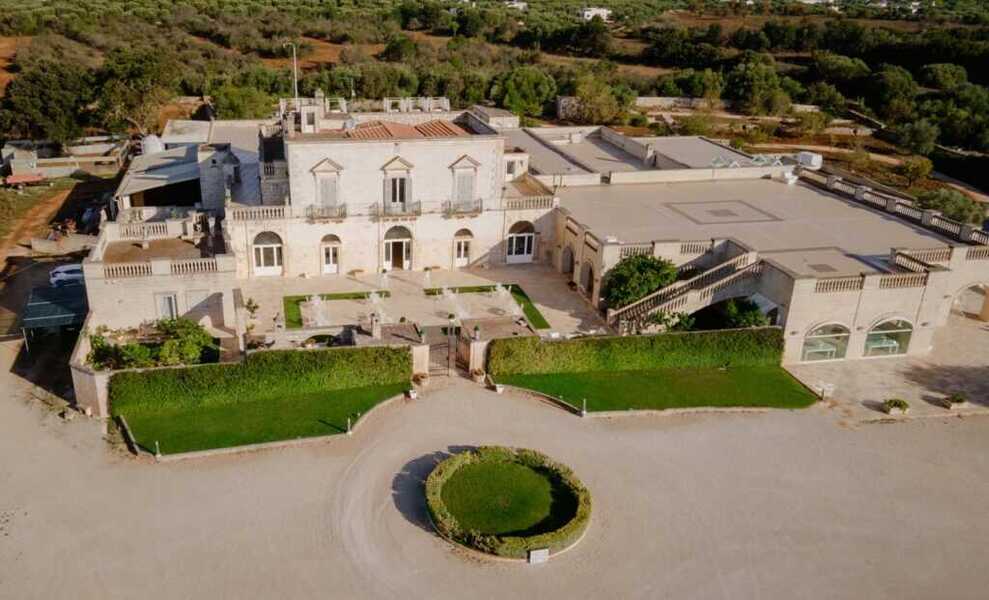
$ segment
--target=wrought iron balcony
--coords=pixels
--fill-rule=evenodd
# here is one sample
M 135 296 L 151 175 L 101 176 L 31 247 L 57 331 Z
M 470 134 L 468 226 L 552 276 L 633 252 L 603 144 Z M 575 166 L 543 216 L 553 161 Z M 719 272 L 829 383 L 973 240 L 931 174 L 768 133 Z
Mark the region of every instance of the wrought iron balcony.
M 345 203 L 342 203 L 330 206 L 311 206 L 307 207 L 307 217 L 311 220 L 334 219 L 341 219 L 347 217 L 347 207 Z
M 377 214 L 381 217 L 408 217 L 421 215 L 421 202 L 407 202 L 401 203 L 385 202 L 377 205 Z
M 444 214 L 448 216 L 457 215 L 470 215 L 482 213 L 482 201 L 478 199 L 467 201 L 450 201 L 444 202 L 443 209 Z

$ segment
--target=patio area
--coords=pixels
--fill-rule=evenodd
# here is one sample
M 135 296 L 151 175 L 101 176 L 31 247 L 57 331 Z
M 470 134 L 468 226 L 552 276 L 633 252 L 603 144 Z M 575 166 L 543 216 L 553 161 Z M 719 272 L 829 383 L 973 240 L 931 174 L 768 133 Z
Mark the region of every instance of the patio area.
M 816 390 L 822 384 L 834 385 L 833 393 L 824 404 L 852 421 L 869 421 L 886 417 L 881 408 L 883 400 L 900 397 L 910 403 L 909 417 L 941 417 L 959 414 L 989 414 L 989 367 L 985 363 L 985 357 L 989 355 L 989 323 L 953 311 L 947 324 L 936 333 L 933 348 L 929 355 L 921 357 L 883 358 L 790 365 L 785 367 L 806 385 Z M 970 400 L 960 408 L 950 410 L 943 407 L 942 402 L 946 395 L 957 391 L 965 392 Z
M 264 335 L 283 330 L 279 326 L 285 322 L 284 298 L 296 296 L 323 296 L 328 297 L 315 305 L 304 302 L 300 307 L 302 320 L 310 324 L 317 322 L 322 330 L 369 322 L 371 313 L 376 314 L 385 325 L 406 320 L 424 327 L 447 325 L 450 313 L 462 320 L 502 319 L 521 315 L 521 308 L 508 292 L 491 291 L 455 293 L 456 289 L 516 284 L 523 290 L 551 327 L 538 333 L 565 335 L 603 331 L 606 323 L 578 293 L 569 289 L 565 277 L 544 265 L 518 265 L 486 269 L 419 271 L 392 271 L 388 275 L 366 274 L 357 276 L 333 275 L 305 279 L 259 278 L 243 281 L 241 287 L 244 300 L 252 299 L 258 305 L 255 333 Z M 338 297 L 367 294 L 366 298 Z

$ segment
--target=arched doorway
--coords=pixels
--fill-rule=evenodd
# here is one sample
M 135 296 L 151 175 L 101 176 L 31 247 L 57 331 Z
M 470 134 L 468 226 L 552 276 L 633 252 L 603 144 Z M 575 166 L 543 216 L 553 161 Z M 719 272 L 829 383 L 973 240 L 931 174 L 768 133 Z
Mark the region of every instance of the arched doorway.
M 867 334 L 864 351 L 865 357 L 903 355 L 908 352 L 909 346 L 913 331 L 913 325 L 905 320 L 892 318 L 882 321 L 873 326 Z
M 332 234 L 328 234 L 323 237 L 321 241 L 321 272 L 324 274 L 335 274 L 339 273 L 341 241 L 339 237 Z
M 388 270 L 410 270 L 412 267 L 412 234 L 408 229 L 402 226 L 394 226 L 387 231 L 384 238 L 384 260 L 383 269 Z
M 470 230 L 465 228 L 457 231 L 454 237 L 454 267 L 459 268 L 469 266 L 471 259 L 471 243 L 473 235 Z
M 966 286 L 953 297 L 952 312 L 966 318 L 982 321 L 989 321 L 989 284 L 983 284 L 979 283 Z
M 826 360 L 836 360 L 845 358 L 850 337 L 850 329 L 836 322 L 819 326 L 811 330 L 805 337 L 801 356 L 801 360 L 806 362 Z
M 580 285 L 588 298 L 592 298 L 594 290 L 594 269 L 590 262 L 585 261 L 582 266 L 580 276 Z
M 535 242 L 535 229 L 532 223 L 527 221 L 519 221 L 511 226 L 507 239 L 507 249 L 506 262 L 509 264 L 530 263 L 533 261 Z
M 253 243 L 254 274 L 261 276 L 274 276 L 283 274 L 283 244 L 280 236 L 272 232 L 263 232 L 255 236 Z
M 574 259 L 574 252 L 570 245 L 564 247 L 561 258 L 561 268 L 563 273 L 569 275 L 573 273 L 575 268 Z

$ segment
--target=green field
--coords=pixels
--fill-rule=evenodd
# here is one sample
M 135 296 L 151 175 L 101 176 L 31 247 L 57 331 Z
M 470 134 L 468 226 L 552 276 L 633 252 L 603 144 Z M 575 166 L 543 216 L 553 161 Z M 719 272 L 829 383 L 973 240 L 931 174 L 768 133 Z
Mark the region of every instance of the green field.
M 645 371 L 621 371 L 543 374 L 518 374 L 495 377 L 497 382 L 537 391 L 561 399 L 579 409 L 586 398 L 588 411 L 655 410 L 702 407 L 765 407 L 789 409 L 804 408 L 814 403 L 817 398 L 783 369 L 777 366 L 756 366 L 752 367 L 734 367 L 724 370 L 713 368 L 670 368 Z
M 551 477 L 537 470 L 519 463 L 487 461 L 462 466 L 444 485 L 442 491 L 443 502 L 464 530 L 493 535 L 533 535 L 554 530 L 571 519 L 576 509 L 576 501 L 572 496 L 554 489 Z
M 296 394 L 275 399 L 265 398 L 233 404 L 175 408 L 170 410 L 121 412 L 126 418 L 138 445 L 153 453 L 157 440 L 162 455 L 293 439 L 346 433 L 348 416 L 354 420 L 384 400 L 402 393 L 407 389 L 406 383 L 368 387 Z

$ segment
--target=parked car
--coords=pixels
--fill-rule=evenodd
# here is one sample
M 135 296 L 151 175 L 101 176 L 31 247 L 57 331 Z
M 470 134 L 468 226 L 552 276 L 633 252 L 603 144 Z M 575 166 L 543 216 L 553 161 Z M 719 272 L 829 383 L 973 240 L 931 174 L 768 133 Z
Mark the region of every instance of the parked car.
M 51 270 L 49 280 L 52 287 L 60 287 L 66 285 L 76 285 L 84 283 L 84 278 L 83 269 L 81 264 L 70 264 L 56 267 Z

